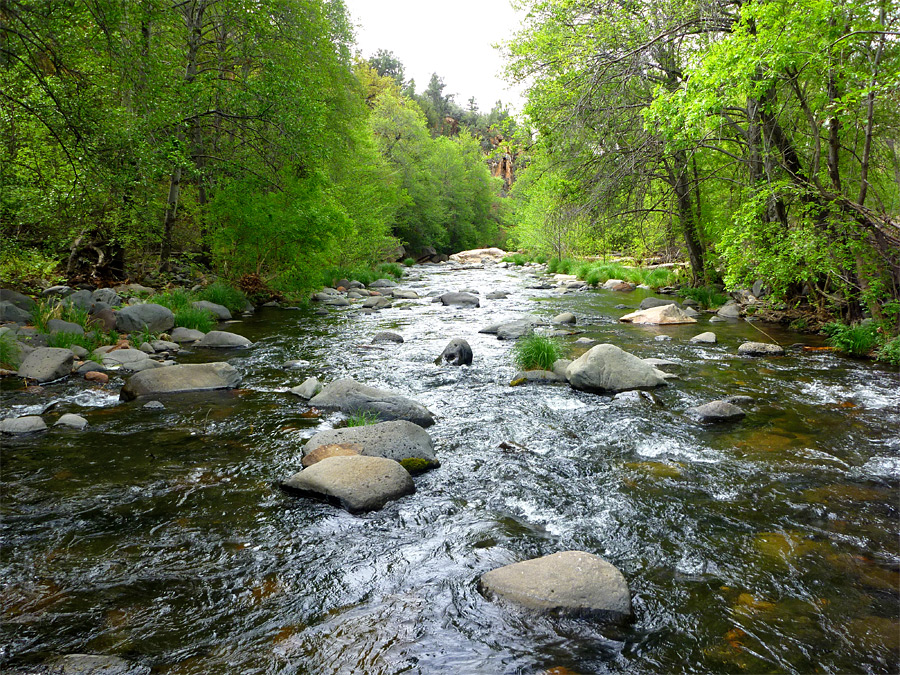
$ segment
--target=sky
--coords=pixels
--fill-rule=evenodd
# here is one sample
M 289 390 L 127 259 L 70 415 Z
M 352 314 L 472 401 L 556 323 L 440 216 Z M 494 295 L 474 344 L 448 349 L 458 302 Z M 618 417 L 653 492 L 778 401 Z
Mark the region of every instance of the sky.
M 456 102 L 466 108 L 469 97 L 474 96 L 481 111 L 488 112 L 499 98 L 514 111 L 522 110 L 521 94 L 510 89 L 500 75 L 503 65 L 502 54 L 491 45 L 511 38 L 517 30 L 519 19 L 507 0 L 455 0 L 443 3 L 424 0 L 344 0 L 355 28 L 357 47 L 366 59 L 380 49 L 390 50 L 403 63 L 407 78 L 414 78 L 417 92 L 421 93 L 427 86 L 432 73 L 436 72 L 446 83 L 445 94 L 453 94 Z

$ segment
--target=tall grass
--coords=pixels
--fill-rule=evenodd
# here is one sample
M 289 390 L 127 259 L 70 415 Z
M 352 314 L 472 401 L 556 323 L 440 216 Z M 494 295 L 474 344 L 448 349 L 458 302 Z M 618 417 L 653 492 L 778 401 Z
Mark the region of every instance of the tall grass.
M 520 253 L 516 253 L 505 256 L 502 260 L 504 262 L 511 263 L 518 266 L 522 266 L 526 264 L 529 260 L 528 256 Z
M 58 302 L 51 300 L 43 300 L 38 303 L 32 311 L 32 319 L 38 331 L 44 333 L 49 333 L 48 322 L 53 319 L 58 319 L 78 324 L 87 331 L 90 323 L 90 316 L 87 311 L 72 304 Z
M 654 288 L 658 288 L 672 284 L 677 276 L 672 270 L 666 268 L 647 269 L 632 267 L 627 267 L 619 263 L 598 262 L 590 263 L 585 263 L 576 264 L 574 269 L 577 277 L 590 285 L 597 286 L 611 279 L 618 279 L 636 284 L 643 284 Z
M 336 266 L 325 269 L 322 273 L 322 286 L 332 286 L 342 279 L 355 280 L 367 286 L 379 278 L 401 278 L 403 274 L 403 267 L 396 263 L 382 263 L 374 267 L 359 266 L 351 268 Z
M 533 370 L 537 369 L 552 370 L 554 363 L 562 357 L 563 350 L 560 344 L 554 339 L 538 335 L 532 334 L 517 341 L 513 348 L 513 357 L 517 366 L 523 370 Z
M 224 306 L 234 314 L 242 312 L 248 303 L 248 299 L 242 291 L 230 285 L 220 282 L 215 282 L 199 291 L 196 295 L 198 300 L 203 300 Z
M 877 327 L 873 324 L 863 324 L 851 326 L 836 322 L 823 325 L 822 332 L 829 336 L 825 341 L 830 345 L 841 352 L 855 356 L 870 356 L 878 344 L 878 336 Z
M 346 418 L 345 423 L 347 427 L 354 427 L 370 425 L 378 423 L 380 419 L 376 413 L 365 411 L 360 411 Z
M 0 335 L 0 367 L 11 369 L 17 368 L 20 364 L 16 338 L 11 332 L 7 332 Z
M 717 289 L 713 287 L 705 286 L 707 287 L 683 287 L 678 291 L 681 297 L 693 299 L 700 304 L 702 308 L 707 309 L 722 306 L 728 301 L 728 296 Z
M 152 303 L 166 307 L 174 313 L 189 308 L 194 300 L 193 295 L 189 292 L 179 288 L 174 288 L 163 293 L 151 296 L 148 300 Z
M 189 305 L 173 312 L 174 318 L 175 326 L 207 332 L 213 330 L 218 323 L 218 318 L 209 311 Z

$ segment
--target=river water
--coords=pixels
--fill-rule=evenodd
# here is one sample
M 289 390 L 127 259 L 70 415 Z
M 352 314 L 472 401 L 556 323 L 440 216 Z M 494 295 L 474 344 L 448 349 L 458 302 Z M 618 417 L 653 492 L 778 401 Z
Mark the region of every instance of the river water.
M 423 297 L 365 316 L 357 308 L 266 310 L 226 328 L 256 341 L 249 351 L 181 353 L 180 363 L 226 359 L 245 374 L 241 390 L 164 399 L 163 411 L 118 402 L 119 376 L 103 389 L 68 381 L 25 392 L 14 382 L 3 382 L 2 414 L 44 414 L 49 424 L 62 412 L 77 412 L 91 423 L 83 432 L 53 429 L 40 436 L 2 441 L 2 659 L 11 670 L 65 653 L 114 654 L 152 667 L 154 673 L 539 673 L 556 667 L 555 673 L 894 673 L 900 671 L 900 505 L 900 377 L 889 368 L 820 351 L 791 350 L 782 359 L 737 358 L 739 343 L 766 338 L 748 322 L 650 328 L 617 323 L 619 302 L 635 307 L 647 292 L 529 290 L 530 271 L 495 267 L 458 269 L 415 267 L 401 285 L 424 294 L 439 290 L 510 290 L 510 297 L 470 309 L 443 307 Z M 417 493 L 362 516 L 280 492 L 275 482 L 299 470 L 303 440 L 340 422 L 340 414 L 310 417 L 301 401 L 285 391 L 312 374 L 329 381 L 346 376 L 414 397 L 439 418 L 430 429 L 442 467 L 415 478 Z M 512 387 L 511 344 L 476 332 L 489 323 L 526 314 L 549 318 L 561 311 L 575 312 L 581 335 L 612 343 L 640 356 L 670 359 L 680 379 L 655 392 L 656 402 L 623 401 L 545 383 Z M 616 629 L 582 619 L 543 617 L 481 597 L 476 586 L 480 574 L 506 564 L 571 548 L 599 554 L 622 570 L 632 591 L 635 622 Z M 753 396 L 746 419 L 736 424 L 703 428 L 684 414 L 691 406 L 732 394 Z M 468 339 L 476 356 L 472 367 L 437 366 L 432 361 L 454 336 Z M 819 338 L 759 325 L 782 344 L 822 345 Z M 371 346 L 373 334 L 386 329 L 403 335 L 405 343 Z M 687 338 L 712 328 L 720 343 L 694 346 Z M 310 366 L 293 372 L 281 369 L 288 359 L 306 359 Z

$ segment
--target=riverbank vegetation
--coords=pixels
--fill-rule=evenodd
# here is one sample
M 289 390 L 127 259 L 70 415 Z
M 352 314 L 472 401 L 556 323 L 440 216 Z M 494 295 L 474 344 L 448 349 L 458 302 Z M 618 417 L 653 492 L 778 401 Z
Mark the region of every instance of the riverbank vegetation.
M 772 298 L 857 324 L 868 314 L 890 337 L 900 324 L 900 149 L 896 144 L 900 127 L 900 44 L 896 39 L 900 16 L 895 5 L 874 0 L 775 1 L 712 5 L 692 2 L 679 5 L 643 0 L 636 5 L 594 0 L 559 2 L 524 0 L 527 17 L 521 31 L 507 45 L 510 78 L 528 85 L 524 126 L 533 125 L 538 134 L 525 140 L 530 158 L 511 192 L 515 208 L 511 238 L 519 247 L 560 259 L 621 251 L 643 259 L 687 259 L 695 286 L 720 283 L 733 290 L 763 280 Z
M 492 124 L 508 117 L 502 106 L 483 116 L 471 102 L 466 123 L 446 130 L 438 122 L 453 102 L 437 75 L 421 95 L 413 83 L 382 73 L 353 54 L 353 33 L 343 4 L 324 0 L 261 0 L 251 10 L 238 0 L 196 0 L 175 4 L 154 0 L 100 0 L 89 3 L 4 3 L 0 32 L 0 89 L 3 93 L 0 154 L 0 230 L 5 241 L 0 256 L 4 284 L 27 286 L 28 281 L 105 283 L 163 272 L 156 285 L 176 278 L 175 269 L 210 270 L 248 290 L 253 286 L 299 295 L 321 284 L 325 269 L 366 270 L 381 264 L 430 247 L 442 252 L 498 243 L 501 236 L 500 180 L 491 178 L 480 142 Z M 384 65 L 389 52 L 372 61 Z

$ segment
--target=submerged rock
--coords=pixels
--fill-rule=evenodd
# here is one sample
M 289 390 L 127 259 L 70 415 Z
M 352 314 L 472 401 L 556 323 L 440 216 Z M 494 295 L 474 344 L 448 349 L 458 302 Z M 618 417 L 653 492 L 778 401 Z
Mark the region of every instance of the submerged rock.
M 646 363 L 641 359 L 611 344 L 601 344 L 593 347 L 569 365 L 566 371 L 566 377 L 573 388 L 588 391 L 600 392 L 604 391 L 617 392 L 631 389 L 650 388 L 666 384 L 662 373 L 652 365 Z
M 46 424 L 40 416 L 32 415 L 14 418 L 7 418 L 0 421 L 0 433 L 11 435 L 24 435 L 47 430 Z
M 88 422 L 85 418 L 75 414 L 68 413 L 63 415 L 55 422 L 54 426 L 64 426 L 80 430 L 85 428 L 88 424 Z
M 321 431 L 310 438 L 303 449 L 304 456 L 325 445 L 352 445 L 361 455 L 388 458 L 399 462 L 412 459 L 422 460 L 425 464 L 425 468 L 435 468 L 441 465 L 435 456 L 433 443 L 429 434 L 420 426 L 404 420 L 398 420 L 375 424 Z
M 382 332 L 376 333 L 372 340 L 373 344 L 389 342 L 399 344 L 404 342 L 404 338 L 398 334 L 386 331 Z
M 495 595 L 526 608 L 569 615 L 587 614 L 613 620 L 627 619 L 632 613 L 629 589 L 622 573 L 601 557 L 580 551 L 566 551 L 505 566 L 486 573 L 480 578 L 479 587 L 488 594 Z
M 467 365 L 471 365 L 473 358 L 473 353 L 471 348 L 466 340 L 459 338 L 455 338 L 450 341 L 436 361 L 438 364 L 442 361 L 448 364 L 458 366 Z
M 696 323 L 695 319 L 688 315 L 673 303 L 665 305 L 652 307 L 648 309 L 639 310 L 628 314 L 620 318 L 619 321 L 647 325 L 660 325 L 677 324 Z
M 376 457 L 358 455 L 354 456 L 333 456 L 325 458 L 282 482 L 282 487 L 306 496 L 325 498 L 331 501 L 338 501 L 342 507 L 352 513 L 380 510 L 386 503 L 416 492 L 410 473 L 394 460 Z
M 43 382 L 47 382 L 62 378 L 71 374 L 75 356 L 70 349 L 42 347 L 27 354 L 21 363 L 17 372 L 19 377 Z
M 201 364 L 184 364 L 144 371 L 134 375 L 127 381 L 120 394 L 121 400 L 128 401 L 140 397 L 171 393 L 179 393 L 191 391 L 234 388 L 240 384 L 241 374 L 232 366 L 224 361 Z
M 780 345 L 768 343 L 752 342 L 747 342 L 740 345 L 738 349 L 738 354 L 744 356 L 783 356 L 786 352 Z
M 310 405 L 323 409 L 338 410 L 347 414 L 354 414 L 364 412 L 374 413 L 384 420 L 407 420 L 426 428 L 434 423 L 433 415 L 423 406 L 413 400 L 390 391 L 364 385 L 350 378 L 344 378 L 328 385 L 310 401 Z
M 736 421 L 745 417 L 745 412 L 739 407 L 725 400 L 715 400 L 699 406 L 687 409 L 687 413 L 699 421 L 705 423 Z

